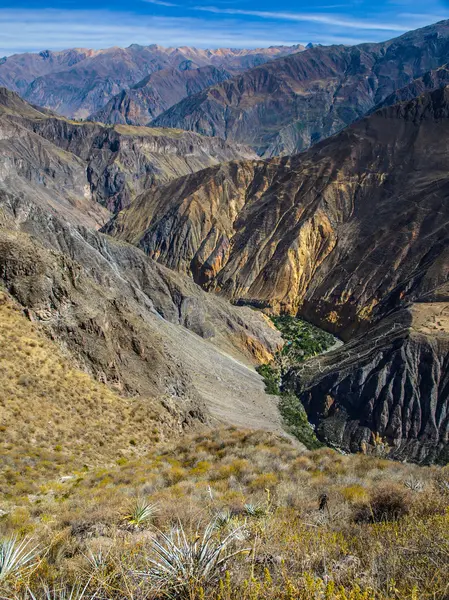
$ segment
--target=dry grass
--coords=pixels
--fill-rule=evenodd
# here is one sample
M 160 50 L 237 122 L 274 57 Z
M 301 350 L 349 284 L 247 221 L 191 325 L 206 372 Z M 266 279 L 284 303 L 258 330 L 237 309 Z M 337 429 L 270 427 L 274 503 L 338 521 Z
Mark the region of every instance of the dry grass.
M 344 456 L 326 448 L 302 453 L 287 440 L 265 433 L 228 428 L 195 433 L 170 444 L 156 444 L 159 419 L 150 401 L 121 398 L 74 367 L 61 349 L 42 334 L 4 294 L 0 294 L 0 417 L 2 462 L 0 472 L 0 598 L 23 600 L 64 599 L 145 600 L 164 598 L 227 600 L 447 600 L 449 593 L 449 468 L 410 466 L 367 455 Z M 32 560 L 21 560 L 24 549 L 32 548 Z
M 0 493 L 4 498 L 24 496 L 37 492 L 41 483 L 59 474 L 64 475 L 74 470 L 114 461 L 122 457 L 129 457 L 148 450 L 158 439 L 158 414 L 154 403 L 144 399 L 124 399 L 115 394 L 105 385 L 92 379 L 89 375 L 77 369 L 57 345 L 40 333 L 38 326 L 30 322 L 6 294 L 0 292 L 0 444 L 2 456 L 0 471 Z
M 196 599 L 235 600 L 315 600 L 423 599 L 444 600 L 449 592 L 446 572 L 449 566 L 449 469 L 401 464 L 364 455 L 342 456 L 326 448 L 303 454 L 288 442 L 267 433 L 241 431 L 230 428 L 192 435 L 172 445 L 164 445 L 139 458 L 120 459 L 114 467 L 77 472 L 72 479 L 50 482 L 31 498 L 18 497 L 15 507 L 0 522 L 0 531 L 5 537 L 15 533 L 31 537 L 47 552 L 31 577 L 10 581 L 8 594 L 21 597 L 27 583 L 38 594 L 44 579 L 50 587 L 64 584 L 69 588 L 80 582 L 89 582 L 88 591 L 106 599 L 136 599 L 168 597 Z M 181 523 L 186 534 L 185 549 L 194 546 L 212 520 L 216 518 L 214 547 L 238 529 L 228 553 L 248 548 L 198 585 L 177 582 L 175 591 L 139 574 L 150 573 L 156 540 L 165 540 L 160 531 L 174 540 Z M 138 524 L 130 523 L 129 513 L 137 498 L 157 507 L 148 520 Z M 319 505 L 325 494 L 327 501 L 321 511 Z

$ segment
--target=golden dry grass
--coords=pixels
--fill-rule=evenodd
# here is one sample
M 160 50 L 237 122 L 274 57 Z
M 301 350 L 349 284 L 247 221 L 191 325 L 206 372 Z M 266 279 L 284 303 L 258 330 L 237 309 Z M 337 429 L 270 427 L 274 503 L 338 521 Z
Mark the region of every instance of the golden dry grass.
M 124 456 L 131 456 L 152 446 L 158 439 L 157 405 L 149 400 L 121 398 L 104 385 L 78 369 L 56 344 L 42 334 L 38 326 L 30 322 L 4 292 L 0 292 L 0 446 L 2 457 L 0 472 L 0 493 L 5 497 L 35 492 L 40 482 L 66 471 L 93 465 L 104 464 Z
M 159 446 L 144 457 L 117 460 L 116 466 L 75 472 L 72 479 L 52 481 L 30 499 L 21 498 L 0 523 L 4 536 L 16 532 L 34 537 L 48 553 L 28 583 L 38 589 L 43 577 L 50 585 L 92 578 L 90 588 L 102 598 L 159 598 L 150 581 L 135 576 L 149 564 L 151 542 L 158 530 L 169 531 L 181 522 L 192 536 L 218 514 L 223 515 L 216 535 L 223 538 L 234 526 L 242 527 L 242 539 L 234 545 L 249 551 L 234 558 L 211 585 L 190 590 L 188 599 L 303 600 L 407 600 L 447 598 L 449 557 L 449 468 L 417 467 L 362 455 L 344 456 L 326 448 L 303 454 L 285 440 L 270 434 L 228 428 L 189 435 L 175 444 Z M 137 497 L 159 507 L 154 517 L 140 527 L 132 526 L 125 518 Z M 100 553 L 107 555 L 101 573 L 86 557 Z M 329 498 L 325 510 L 318 509 L 324 493 Z M 16 594 L 23 588 L 23 582 L 16 582 Z
M 37 600 L 45 599 L 44 587 L 69 590 L 79 583 L 88 584 L 85 599 L 144 600 L 163 598 L 152 579 L 137 574 L 148 569 L 153 555 L 152 543 L 160 530 L 168 532 L 182 524 L 192 542 L 218 514 L 215 537 L 222 539 L 237 526 L 241 536 L 232 542 L 232 550 L 246 549 L 199 584 L 192 582 L 171 597 L 205 600 L 446 600 L 449 593 L 449 467 L 419 467 L 364 455 L 343 456 L 327 448 L 302 453 L 290 441 L 268 433 L 225 428 L 193 433 L 171 443 L 156 443 L 161 418 L 151 401 L 122 398 L 75 367 L 61 349 L 41 333 L 38 325 L 30 322 L 6 294 L 0 292 L 0 417 L 2 462 L 0 472 L 0 540 L 16 535 L 40 546 L 40 559 L 33 570 L 2 579 L 0 566 L 0 598 L 31 600 L 26 590 L 31 587 Z M 136 498 L 141 506 L 157 504 L 157 512 L 143 521 L 126 516 L 136 512 Z

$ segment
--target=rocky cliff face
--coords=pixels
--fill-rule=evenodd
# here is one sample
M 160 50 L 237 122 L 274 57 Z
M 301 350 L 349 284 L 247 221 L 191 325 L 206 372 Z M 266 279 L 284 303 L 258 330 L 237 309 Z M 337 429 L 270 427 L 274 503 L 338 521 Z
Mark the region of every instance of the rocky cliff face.
M 346 337 L 392 309 L 430 294 L 447 276 L 447 228 L 443 217 L 447 211 L 447 147 L 440 141 L 449 136 L 449 89 L 441 89 L 409 103 L 383 109 L 302 155 L 269 161 L 237 162 L 203 171 L 143 195 L 128 209 L 119 214 L 104 231 L 138 245 L 158 261 L 191 275 L 206 288 L 218 291 L 237 302 L 241 301 L 292 313 L 299 311 L 308 318 Z
M 295 391 L 305 407 L 310 419 L 317 427 L 316 432 L 322 439 L 348 451 L 358 452 L 372 444 L 374 434 L 390 447 L 389 456 L 399 459 L 410 459 L 425 463 L 438 462 L 446 465 L 449 459 L 449 366 L 448 362 L 449 344 L 449 303 L 416 304 L 383 320 L 366 334 L 356 338 L 334 352 L 309 361 L 302 367 L 292 369 L 284 379 L 285 388 Z
M 99 227 L 108 219 L 109 211 L 94 200 L 87 174 L 86 163 L 79 157 L 58 147 L 29 128 L 28 123 L 44 120 L 48 117 L 21 100 L 16 94 L 0 88 L 0 189 L 33 198 L 36 203 L 54 213 L 62 215 L 68 220 L 91 227 Z
M 154 125 L 176 127 L 251 145 L 261 156 L 268 157 L 279 154 L 290 154 L 301 151 L 322 139 L 330 136 L 361 117 L 395 91 L 431 69 L 435 69 L 446 63 L 449 55 L 449 21 L 443 22 L 409 33 L 394 40 L 379 44 L 363 44 L 351 47 L 338 46 L 318 47 L 263 65 L 182 101 L 155 119 Z
M 248 309 L 235 308 L 223 300 L 205 293 L 189 279 L 172 272 L 150 260 L 139 249 L 112 240 L 98 233 L 64 223 L 27 199 L 0 193 L 0 278 L 2 286 L 20 303 L 31 319 L 38 321 L 50 337 L 62 345 L 77 365 L 123 394 L 160 399 L 169 411 L 173 404 L 173 414 L 185 413 L 187 422 L 214 418 L 237 424 L 281 430 L 275 404 L 264 394 L 262 380 L 251 367 L 254 362 L 267 359 L 280 346 L 281 338 L 263 316 Z
M 423 94 L 445 86 L 449 84 L 449 69 L 448 65 L 443 65 L 442 67 L 428 72 L 421 77 L 414 80 L 408 85 L 395 91 L 391 94 L 382 102 L 373 109 L 373 111 L 388 106 L 412 100 Z
M 99 227 L 107 220 L 109 212 L 127 206 L 134 197 L 158 181 L 166 182 L 181 175 L 193 172 L 209 165 L 243 156 L 251 156 L 252 152 L 243 148 L 233 147 L 222 140 L 206 138 L 188 132 L 120 126 L 113 128 L 93 123 L 75 123 L 34 108 L 15 94 L 0 88 L 0 183 L 5 189 L 36 196 L 36 200 L 70 220 L 88 226 Z
M 118 125 L 112 128 L 93 123 L 76 124 L 62 119 L 48 119 L 30 123 L 30 127 L 41 136 L 85 161 L 87 176 L 92 195 L 97 202 L 114 212 L 130 204 L 132 199 L 157 182 L 163 183 L 214 164 L 244 156 L 254 156 L 250 148 L 232 146 L 220 139 L 205 138 L 196 134 L 176 130 L 136 127 Z
M 8 57 L 0 63 L 0 84 L 19 93 L 32 103 L 49 108 L 67 117 L 85 118 L 103 107 L 111 98 L 134 85 L 152 73 L 165 69 L 173 68 L 182 71 L 189 69 L 211 65 L 220 68 L 230 69 L 238 72 L 264 63 L 274 58 L 303 50 L 303 46 L 279 47 L 246 50 L 224 49 L 206 50 L 186 47 L 178 48 L 165 48 L 156 45 L 144 46 L 134 44 L 127 48 L 114 47 L 106 50 L 72 49 L 59 52 L 44 51 L 38 54 L 19 54 Z
M 152 74 L 128 90 L 123 90 L 115 96 L 100 110 L 90 116 L 89 120 L 98 121 L 108 124 L 148 125 L 150 121 L 183 99 L 200 92 L 206 88 L 222 82 L 232 77 L 231 72 L 224 69 L 211 66 L 184 70 L 174 69 L 165 69 Z

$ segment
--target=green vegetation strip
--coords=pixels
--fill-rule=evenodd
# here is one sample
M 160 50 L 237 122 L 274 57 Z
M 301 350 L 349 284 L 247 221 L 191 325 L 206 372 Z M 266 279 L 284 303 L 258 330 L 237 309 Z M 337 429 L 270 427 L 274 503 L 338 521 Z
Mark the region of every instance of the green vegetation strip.
M 298 318 L 284 315 L 277 317 L 271 317 L 272 322 L 281 333 L 286 343 L 281 351 L 277 353 L 271 363 L 262 365 L 258 369 L 259 374 L 263 377 L 267 393 L 279 396 L 279 409 L 289 432 L 310 449 L 315 449 L 322 446 L 321 442 L 317 439 L 312 427 L 308 421 L 306 411 L 296 396 L 285 392 L 281 391 L 282 378 L 289 369 L 303 362 L 308 359 L 327 351 L 335 344 L 335 338 L 330 334 Z

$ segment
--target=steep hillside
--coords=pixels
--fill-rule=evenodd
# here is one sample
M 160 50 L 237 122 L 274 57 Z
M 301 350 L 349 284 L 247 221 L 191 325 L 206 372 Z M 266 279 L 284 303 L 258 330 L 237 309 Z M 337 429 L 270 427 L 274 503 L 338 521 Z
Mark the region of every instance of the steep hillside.
M 91 227 L 101 226 L 108 218 L 108 210 L 117 210 L 130 203 L 131 199 L 158 181 L 164 182 L 222 161 L 253 154 L 248 150 L 231 146 L 224 142 L 180 131 L 119 126 L 114 128 L 92 123 L 79 124 L 36 109 L 8 90 L 0 88 L 0 185 L 4 189 L 34 197 L 36 201 L 67 219 Z
M 84 465 L 98 466 L 110 463 L 120 458 L 138 455 L 149 450 L 166 435 L 171 436 L 175 430 L 181 433 L 186 416 L 181 407 L 164 405 L 160 400 L 149 397 L 139 398 L 126 398 L 120 396 L 103 383 L 77 368 L 68 352 L 55 340 L 49 340 L 38 323 L 30 321 L 19 306 L 4 292 L 0 290 L 0 347 L 1 363 L 0 378 L 2 390 L 0 405 L 1 454 L 0 483 L 1 495 L 5 498 L 7 485 L 10 493 L 15 487 L 18 492 L 25 482 L 21 476 L 26 472 L 36 488 L 45 481 L 73 469 L 80 470 Z
M 298 311 L 344 335 L 394 307 L 429 294 L 446 280 L 445 253 L 447 242 L 446 208 L 447 175 L 446 171 L 447 147 L 440 141 L 449 136 L 449 89 L 444 88 L 409 103 L 383 109 L 302 155 L 268 161 L 231 163 L 206 170 L 146 193 L 108 224 L 106 232 L 138 245 L 152 257 L 173 268 L 192 275 L 196 281 L 237 301 L 252 302 L 292 313 Z
M 449 302 L 418 303 L 407 309 L 395 313 L 336 351 L 311 360 L 299 367 L 291 370 L 284 379 L 284 387 L 295 391 L 306 409 L 310 420 L 317 425 L 317 433 L 322 439 L 346 450 L 356 452 L 373 444 L 373 431 L 378 439 L 390 446 L 389 456 L 398 459 L 412 459 L 419 462 L 447 464 L 449 457 L 449 398 L 448 394 L 449 374 Z
M 106 382 L 125 395 L 162 399 L 167 410 L 183 414 L 180 425 L 210 418 L 235 424 L 281 430 L 280 420 L 274 401 L 263 392 L 263 382 L 252 366 L 256 362 L 269 359 L 281 343 L 280 335 L 263 316 L 251 310 L 232 307 L 225 301 L 207 294 L 189 279 L 172 272 L 150 260 L 138 249 L 109 239 L 98 233 L 64 223 L 27 199 L 0 194 L 0 282 L 32 318 L 40 323 L 49 336 L 62 344 L 74 361 L 98 380 Z
M 343 446 L 354 448 L 373 431 L 386 436 L 412 458 L 435 457 L 445 450 L 447 442 L 446 413 L 448 404 L 446 340 L 402 335 L 384 349 L 372 327 L 396 310 L 417 302 L 448 302 L 449 245 L 448 212 L 447 145 L 443 141 L 449 138 L 449 88 L 441 88 L 411 101 L 380 110 L 299 156 L 265 161 L 234 162 L 208 169 L 142 195 L 130 208 L 118 214 L 105 229 L 111 234 L 138 245 L 155 259 L 192 276 L 200 284 L 237 302 L 300 315 L 348 340 L 358 333 L 366 335 L 359 341 L 372 351 L 368 367 L 363 364 L 363 353 L 355 352 L 345 384 L 335 392 L 342 407 L 348 384 L 355 399 L 354 412 L 365 428 L 364 437 L 348 428 Z M 381 393 L 381 385 L 366 388 L 372 367 L 381 381 L 402 381 L 404 390 L 391 392 L 399 406 L 414 402 L 423 415 L 418 420 L 404 409 L 404 427 L 389 427 L 387 418 L 364 419 L 363 407 L 369 394 L 378 401 L 376 415 L 388 411 L 392 401 L 389 392 Z M 322 398 L 332 390 L 332 376 L 316 389 L 316 398 Z M 431 373 L 441 373 L 420 393 L 421 382 L 427 382 L 426 363 Z M 332 373 L 345 372 L 336 358 L 337 365 Z M 344 356 L 344 349 L 331 356 Z M 414 442 L 408 445 L 409 431 Z M 427 443 L 435 448 L 426 451 Z
M 49 117 L 25 102 L 18 96 L 4 88 L 0 88 L 0 190 L 11 192 L 28 197 L 32 197 L 37 204 L 71 221 L 91 227 L 99 227 L 104 224 L 110 214 L 106 207 L 100 205 L 93 196 L 90 185 L 85 161 L 72 153 L 62 149 L 30 129 L 29 124 L 44 121 Z
M 449 69 L 447 64 L 437 69 L 429 71 L 421 77 L 414 80 L 408 85 L 402 88 L 397 90 L 391 94 L 382 102 L 372 110 L 377 110 L 382 107 L 391 106 L 398 103 L 409 101 L 425 93 L 445 86 L 449 84 Z
M 0 61 L 0 84 L 19 93 L 31 102 L 54 110 L 67 117 L 84 118 L 100 109 L 115 95 L 137 83 L 152 73 L 165 69 L 173 68 L 182 70 L 211 65 L 237 71 L 241 71 L 264 63 L 274 58 L 303 50 L 303 46 L 286 47 L 282 46 L 263 49 L 221 49 L 207 50 L 187 47 L 175 48 L 164 48 L 158 45 L 142 46 L 134 44 L 126 48 L 115 47 L 103 50 L 71 49 L 59 52 L 44 51 L 38 54 L 19 54 L 6 57 Z
M 365 44 L 349 47 L 342 46 L 318 47 L 258 67 L 182 101 L 154 120 L 156 126 L 176 127 L 251 145 L 262 156 L 268 157 L 279 154 L 290 154 L 298 152 L 335 133 L 361 117 L 392 93 L 428 71 L 447 63 L 449 55 L 449 21 L 443 21 L 434 25 L 408 33 L 396 39 L 378 44 Z
M 137 84 L 113 97 L 104 107 L 89 117 L 89 120 L 98 121 L 109 124 L 148 125 L 150 121 L 184 98 L 191 96 L 215 84 L 220 83 L 232 77 L 231 72 L 224 69 L 212 66 L 201 67 L 201 68 L 184 70 L 174 69 L 166 69 L 153 73 Z

